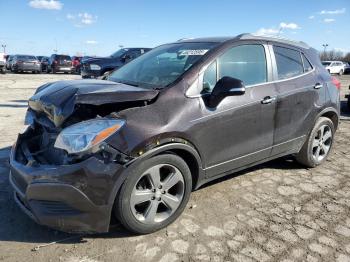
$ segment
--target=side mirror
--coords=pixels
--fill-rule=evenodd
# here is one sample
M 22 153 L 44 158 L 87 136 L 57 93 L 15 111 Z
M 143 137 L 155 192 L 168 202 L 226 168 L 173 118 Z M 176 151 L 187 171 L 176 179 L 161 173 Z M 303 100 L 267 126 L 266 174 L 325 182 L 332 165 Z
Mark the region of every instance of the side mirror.
M 222 78 L 216 83 L 216 84 L 213 89 L 210 97 L 209 104 L 210 107 L 216 107 L 225 97 L 230 96 L 234 96 L 241 95 L 245 94 L 245 87 L 242 81 L 242 80 L 226 76 Z

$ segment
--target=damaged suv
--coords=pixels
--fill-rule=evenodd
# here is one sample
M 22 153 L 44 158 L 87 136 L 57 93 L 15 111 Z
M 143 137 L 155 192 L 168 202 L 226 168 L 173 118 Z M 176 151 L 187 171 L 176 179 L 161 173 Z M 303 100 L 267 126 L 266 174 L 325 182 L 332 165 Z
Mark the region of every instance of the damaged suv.
M 41 86 L 30 99 L 26 120 L 28 127 L 19 137 L 12 149 L 10 160 L 11 169 L 10 180 L 15 192 L 15 200 L 24 211 L 38 223 L 67 232 L 108 232 L 111 218 L 115 216 L 127 229 L 137 233 L 150 233 L 165 227 L 175 220 L 185 208 L 191 192 L 207 182 L 239 170 L 286 155 L 294 155 L 296 160 L 308 167 L 315 167 L 325 161 L 331 149 L 339 117 L 339 89 L 319 60 L 317 52 L 304 43 L 246 34 L 230 38 L 185 39 L 155 48 L 112 73 L 107 80 L 81 80 L 50 83 Z

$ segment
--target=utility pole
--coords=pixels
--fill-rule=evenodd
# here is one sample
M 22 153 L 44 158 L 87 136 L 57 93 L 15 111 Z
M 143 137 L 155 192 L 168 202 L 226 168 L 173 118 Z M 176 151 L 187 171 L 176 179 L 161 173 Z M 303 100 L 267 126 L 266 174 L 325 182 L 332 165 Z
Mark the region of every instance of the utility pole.
M 326 49 L 328 46 L 328 44 L 322 44 L 322 45 L 324 48 L 324 53 L 326 53 Z
M 55 37 L 54 42 L 55 40 L 55 49 L 53 50 L 56 55 L 58 51 L 57 44 L 57 40 Z
M 6 44 L 2 44 L 2 46 L 4 54 L 6 54 Z

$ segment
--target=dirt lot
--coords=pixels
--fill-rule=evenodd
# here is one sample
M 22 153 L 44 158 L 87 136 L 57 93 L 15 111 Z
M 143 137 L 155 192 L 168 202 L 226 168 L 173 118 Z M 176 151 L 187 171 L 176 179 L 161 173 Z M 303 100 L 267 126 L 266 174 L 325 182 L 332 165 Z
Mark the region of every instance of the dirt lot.
M 235 174 L 224 180 L 216 181 L 193 193 L 185 212 L 174 224 L 159 232 L 145 236 L 133 236 L 117 225 L 113 226 L 110 233 L 101 235 L 69 235 L 37 225 L 24 215 L 14 203 L 8 181 L 8 160 L 9 146 L 14 142 L 16 135 L 22 128 L 27 99 L 39 85 L 49 81 L 80 78 L 78 76 L 54 75 L 7 74 L 0 77 L 0 261 L 172 261 L 350 261 L 350 122 L 344 109 L 340 127 L 337 133 L 334 149 L 328 161 L 320 167 L 313 169 L 306 169 L 287 159 L 281 159 Z M 348 90 L 350 75 L 341 77 L 342 87 L 342 99 Z M 39 245 L 47 245 L 34 250 Z

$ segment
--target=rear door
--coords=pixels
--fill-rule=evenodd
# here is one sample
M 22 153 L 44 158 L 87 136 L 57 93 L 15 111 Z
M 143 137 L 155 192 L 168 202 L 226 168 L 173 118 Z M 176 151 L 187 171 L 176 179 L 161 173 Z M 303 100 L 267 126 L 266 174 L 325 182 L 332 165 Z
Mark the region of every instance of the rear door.
M 72 61 L 70 56 L 65 56 L 62 55 L 58 56 L 58 64 L 62 67 L 66 67 L 68 68 L 72 66 Z
M 276 120 L 275 124 L 274 145 L 272 155 L 275 155 L 300 148 L 304 141 L 313 124 L 319 108 L 325 103 L 325 91 L 323 79 L 319 75 L 307 56 L 301 50 L 288 46 L 284 46 L 279 44 L 270 46 L 273 59 L 275 83 L 278 95 L 277 97 Z

